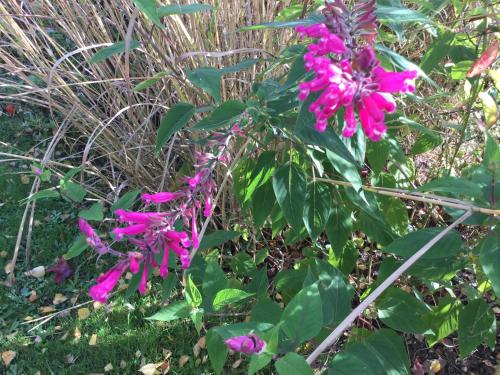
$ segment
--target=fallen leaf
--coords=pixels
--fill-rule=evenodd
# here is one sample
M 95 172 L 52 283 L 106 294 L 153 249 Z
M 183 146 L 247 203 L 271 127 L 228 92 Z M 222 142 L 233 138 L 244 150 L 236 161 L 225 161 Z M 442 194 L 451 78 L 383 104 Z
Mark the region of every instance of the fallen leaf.
M 76 341 L 79 341 L 81 337 L 81 333 L 78 327 L 76 327 L 74 331 L 74 334 L 73 335 Z
M 44 266 L 39 266 L 34 268 L 29 271 L 25 272 L 26 277 L 27 276 L 31 276 L 40 279 L 44 277 L 46 272 Z
M 7 350 L 9 351 L 6 351 L 2 352 L 2 361 L 4 362 L 5 366 L 9 366 L 12 361 L 13 361 L 17 354 L 15 351 Z
M 5 108 L 6 113 L 10 115 L 11 117 L 15 115 L 16 110 L 16 106 L 14 104 L 10 103 L 6 105 Z
M 138 358 L 142 357 L 140 356 L 142 355 L 140 350 L 137 350 L 135 353 L 135 357 Z
M 439 360 L 433 359 L 430 365 L 430 370 L 435 373 L 438 373 L 441 369 L 441 362 L 440 364 Z
M 93 305 L 94 310 L 96 310 L 102 307 L 103 305 L 103 304 L 97 301 L 95 301 L 94 300 Z
M 30 183 L 30 179 L 28 175 L 24 174 L 21 174 L 20 177 L 21 183 L 25 185 Z
M 109 363 L 104 367 L 104 371 L 107 372 L 109 372 L 113 370 L 113 367 L 111 363 Z
M 77 310 L 78 319 L 80 320 L 84 320 L 88 318 L 90 314 L 90 310 L 87 308 L 81 308 Z
M 208 355 L 204 355 L 202 359 L 202 363 L 205 364 L 208 360 Z
M 125 275 L 125 279 L 127 280 L 131 280 L 133 276 L 134 275 L 130 272 L 127 272 Z
M 164 358 L 164 360 L 166 360 L 170 358 L 172 354 L 172 352 L 170 350 L 166 349 L 163 348 L 162 351 Z
M 61 283 L 73 274 L 73 270 L 70 265 L 64 258 L 65 257 L 60 257 L 58 260 L 54 265 L 47 269 L 47 272 L 54 272 L 54 279 L 55 283 Z
M 125 369 L 127 365 L 127 362 L 123 360 L 121 360 L 120 363 L 120 367 L 121 369 Z
M 78 298 L 79 297 L 75 296 L 70 299 L 70 303 L 73 305 L 75 305 L 78 299 Z
M 197 345 L 201 348 L 199 349 L 205 349 L 206 345 L 206 337 L 204 336 L 198 339 L 200 340 L 197 341 Z
M 62 326 L 58 325 L 57 324 L 54 328 L 54 329 L 56 332 L 60 332 L 62 330 Z
M 141 372 L 145 375 L 152 375 L 159 374 L 159 373 L 156 369 L 163 363 L 149 363 L 151 364 L 147 364 L 141 367 L 139 370 Z
M 14 267 L 12 263 L 12 262 L 8 261 L 4 267 L 4 270 L 7 275 L 8 275 L 13 272 Z
M 56 310 L 54 306 L 43 306 L 38 309 L 40 313 L 44 314 L 51 313 L 55 312 Z
M 190 357 L 186 355 L 182 355 L 179 359 L 179 367 L 181 367 L 181 368 L 189 361 Z
M 32 290 L 30 296 L 28 297 L 28 301 L 31 303 L 37 300 L 38 298 L 37 292 L 34 290 Z
M 56 293 L 53 300 L 53 304 L 56 305 L 60 304 L 68 300 L 68 297 L 67 297 L 60 293 Z
M 233 369 L 237 369 L 241 364 L 243 360 L 243 358 L 241 358 L 237 360 L 233 363 L 232 367 Z
M 497 105 L 495 100 L 486 92 L 482 92 L 478 94 L 478 95 L 482 102 L 483 110 L 485 118 L 486 125 L 488 129 L 492 126 L 497 122 Z
M 167 374 L 169 372 L 170 368 L 170 363 L 169 361 L 165 361 L 160 365 L 159 369 L 163 375 Z
M 64 357 L 64 362 L 67 364 L 71 364 L 75 363 L 75 357 L 71 354 L 69 354 Z
M 193 354 L 195 358 L 198 358 L 200 354 L 201 349 L 200 348 L 196 343 L 193 347 Z
M 495 61 L 497 57 L 499 50 L 499 45 L 498 41 L 494 41 L 482 54 L 473 64 L 469 71 L 468 71 L 466 77 L 471 78 L 481 74 L 492 65 Z
M 30 321 L 34 319 L 32 316 L 26 316 L 24 319 L 24 321 Z
M 4 250 L 0 252 L 0 258 L 6 258 L 8 255 L 7 251 Z
M 90 339 L 89 342 L 89 346 L 95 346 L 97 343 L 97 334 L 92 334 Z

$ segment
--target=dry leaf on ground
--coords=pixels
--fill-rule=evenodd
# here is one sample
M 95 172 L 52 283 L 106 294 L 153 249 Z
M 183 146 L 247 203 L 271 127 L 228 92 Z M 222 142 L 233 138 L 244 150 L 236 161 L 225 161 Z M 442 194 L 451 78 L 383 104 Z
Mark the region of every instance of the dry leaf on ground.
M 56 305 L 60 304 L 68 300 L 68 297 L 60 293 L 56 293 L 53 300 L 53 304 Z
M 9 366 L 9 364 L 13 361 L 17 354 L 15 351 L 7 350 L 9 351 L 6 351 L 2 352 L 2 361 L 4 362 L 5 366 Z
M 158 373 L 157 368 L 163 363 L 159 362 L 161 363 L 150 363 L 143 366 L 138 370 L 141 372 L 145 375 L 152 375 L 159 374 L 159 371 Z
M 90 314 L 90 310 L 87 308 L 81 308 L 77 310 L 78 319 L 80 320 L 84 320 L 88 318 Z
M 95 346 L 97 343 L 97 334 L 92 334 L 90 339 L 89 341 L 89 345 L 91 346 Z

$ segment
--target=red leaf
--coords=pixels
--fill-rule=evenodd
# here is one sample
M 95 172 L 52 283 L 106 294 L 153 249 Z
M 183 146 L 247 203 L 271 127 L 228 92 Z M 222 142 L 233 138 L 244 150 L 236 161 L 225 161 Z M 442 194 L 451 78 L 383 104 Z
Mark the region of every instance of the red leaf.
M 10 116 L 14 116 L 16 109 L 15 105 L 13 104 L 7 104 L 5 107 L 5 109 L 6 113 L 10 115 Z
M 479 58 L 474 63 L 468 72 L 466 76 L 470 78 L 474 77 L 482 73 L 492 65 L 495 61 L 498 55 L 499 49 L 499 45 L 498 41 L 496 41 L 487 48 Z
M 47 272 L 54 272 L 54 279 L 55 283 L 61 283 L 73 274 L 73 270 L 68 262 L 62 257 L 60 257 L 55 265 L 47 269 Z

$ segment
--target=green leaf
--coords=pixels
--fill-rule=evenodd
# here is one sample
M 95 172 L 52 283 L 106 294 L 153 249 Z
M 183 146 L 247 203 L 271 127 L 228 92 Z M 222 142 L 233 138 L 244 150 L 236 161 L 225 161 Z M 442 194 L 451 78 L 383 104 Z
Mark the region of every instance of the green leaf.
M 190 274 L 187 280 L 186 293 L 186 299 L 189 304 L 193 307 L 198 307 L 200 306 L 202 302 L 202 298 L 201 294 L 199 290 L 193 281 L 191 277 L 191 275 Z
M 228 241 L 232 240 L 236 237 L 240 235 L 240 233 L 235 231 L 229 231 L 219 230 L 208 234 L 204 236 L 200 242 L 199 249 L 197 250 L 201 251 L 211 249 L 215 247 L 219 246 Z
M 146 318 L 148 320 L 154 320 L 167 322 L 179 319 L 187 318 L 190 316 L 191 308 L 186 301 L 176 301 L 167 306 L 151 316 Z
M 248 292 L 257 294 L 257 296 L 266 295 L 269 285 L 269 280 L 267 274 L 267 267 L 262 267 L 261 269 L 253 273 L 251 282 L 245 286 L 245 290 Z
M 480 250 L 480 260 L 482 268 L 484 272 L 491 282 L 494 291 L 496 296 L 500 298 L 500 239 L 498 235 L 494 233 L 490 233 L 483 241 Z
M 43 190 L 31 195 L 23 200 L 21 202 L 26 203 L 37 200 L 42 199 L 60 198 L 60 194 L 56 190 L 50 189 L 45 189 L 47 190 Z
M 438 306 L 435 307 L 431 313 L 426 315 L 424 319 L 428 326 L 434 333 L 426 336 L 428 342 L 430 346 L 433 346 L 440 341 L 450 335 L 458 329 L 458 318 L 460 310 L 462 307 L 460 300 L 447 296 L 440 300 Z
M 114 212 L 119 209 L 123 209 L 125 210 L 131 208 L 134 204 L 137 198 L 141 191 L 139 188 L 138 190 L 130 191 L 126 193 L 121 197 L 111 206 L 110 211 Z
M 166 28 L 165 27 L 161 22 L 156 4 L 156 0 L 132 0 L 137 7 L 151 20 L 154 24 L 162 29 Z
M 427 49 L 421 61 L 420 65 L 421 69 L 427 73 L 430 73 L 432 70 L 437 68 L 439 63 L 443 60 L 448 53 L 450 45 L 454 39 L 456 34 L 450 31 L 446 31 L 438 36 L 433 42 Z
M 198 333 L 199 334 L 200 334 L 203 323 L 204 310 L 202 309 L 194 309 L 190 311 L 190 316 L 193 323 Z
M 210 306 L 217 292 L 225 288 L 227 284 L 227 280 L 223 271 L 219 265 L 213 261 L 207 261 L 207 263 L 203 279 L 202 289 L 205 297 L 211 299 Z
M 212 329 L 207 332 L 206 339 L 206 344 L 209 357 L 212 367 L 217 375 L 220 375 L 227 359 L 228 354 L 228 350 L 221 336 Z
M 156 74 L 151 78 L 137 84 L 133 89 L 134 92 L 138 92 L 146 89 L 150 87 L 160 80 L 164 77 L 168 76 L 170 74 L 167 72 L 160 72 Z
M 72 200 L 76 202 L 82 202 L 85 197 L 87 193 L 87 192 L 81 185 L 74 183 L 70 181 L 66 183 L 62 189 L 61 189 L 63 194 Z
M 276 169 L 273 179 L 273 189 L 278 202 L 288 223 L 295 229 L 299 229 L 302 227 L 304 206 L 306 195 L 307 184 L 305 175 L 298 165 L 288 163 Z
M 366 155 L 370 165 L 371 169 L 377 174 L 382 172 L 389 158 L 389 144 L 384 140 L 378 142 L 369 142 L 367 146 L 367 151 Z
M 89 60 L 89 64 L 94 64 L 102 61 L 114 55 L 125 52 L 125 41 L 120 41 L 115 43 L 110 46 L 104 48 L 95 53 Z M 131 51 L 140 47 L 140 43 L 135 40 L 130 40 L 130 51 Z
M 322 303 L 317 283 L 315 283 L 303 289 L 292 299 L 283 312 L 281 319 L 282 323 L 281 327 L 283 331 L 293 343 L 297 345 L 316 336 L 321 330 L 323 323 L 323 316 Z
M 347 350 L 338 353 L 330 363 L 328 375 L 352 375 L 356 374 L 371 375 L 410 375 L 409 360 L 403 343 L 400 337 L 393 331 L 382 329 L 371 335 L 363 342 L 350 345 Z
M 488 305 L 481 299 L 476 299 L 469 302 L 460 312 L 459 316 L 458 337 L 460 356 L 462 359 L 472 352 L 478 345 L 484 342 L 493 349 L 495 345 L 496 331 L 496 320 L 495 315 Z
M 344 275 L 337 269 L 327 262 L 317 260 L 315 270 L 318 280 L 318 284 L 322 305 L 323 324 L 339 323 L 352 311 L 352 300 L 354 296 L 354 290 Z
M 252 200 L 252 207 L 253 221 L 257 229 L 263 226 L 266 220 L 270 215 L 276 200 L 274 195 L 272 181 L 268 181 L 263 185 L 255 190 Z
M 194 13 L 199 12 L 211 11 L 215 9 L 213 6 L 206 4 L 187 4 L 183 5 L 177 4 L 171 4 L 173 5 L 160 6 L 158 9 L 158 16 L 161 17 L 173 15 L 178 14 L 190 14 Z
M 381 298 L 377 301 L 376 306 L 378 310 L 378 317 L 389 327 L 396 330 L 407 333 L 422 334 L 428 331 L 429 327 L 423 317 L 430 312 L 430 308 L 424 303 L 418 300 L 413 296 L 398 288 L 392 287 L 385 292 Z
M 466 78 L 467 73 L 470 69 L 474 61 L 466 60 L 465 61 L 461 61 L 452 66 L 451 71 L 450 77 L 454 80 L 461 80 Z
M 292 299 L 302 288 L 304 280 L 307 274 L 307 269 L 303 267 L 297 270 L 295 269 L 289 269 L 283 270 L 276 275 L 275 282 L 276 288 L 280 293 L 286 303 Z
M 250 360 L 248 370 L 248 375 L 253 375 L 268 365 L 271 361 L 273 357 L 273 355 L 265 352 L 259 355 L 253 355 Z
M 258 59 L 248 59 L 250 60 L 245 60 L 235 65 L 223 68 L 204 67 L 195 69 L 186 72 L 186 76 L 192 83 L 200 88 L 215 99 L 217 103 L 221 101 L 221 77 L 226 74 L 235 73 L 249 68 L 258 62 Z
M 333 208 L 326 226 L 326 233 L 329 240 L 335 252 L 341 252 L 350 237 L 351 237 L 353 230 L 352 228 L 353 224 L 351 212 L 346 208 L 338 205 Z
M 74 258 L 78 256 L 89 247 L 86 238 L 83 234 L 79 234 L 73 243 L 68 250 L 66 254 L 64 254 L 64 258 L 67 260 Z
M 412 155 L 416 155 L 424 153 L 434 149 L 443 143 L 442 137 L 438 134 L 429 133 L 425 133 L 418 136 L 413 145 L 411 151 Z
M 305 226 L 312 240 L 316 240 L 323 231 L 326 225 L 332 210 L 332 199 L 329 187 L 327 185 L 315 182 L 311 182 L 308 186 L 304 209 L 303 218 Z
M 93 204 L 90 208 L 85 210 L 81 210 L 78 215 L 79 217 L 89 221 L 101 221 L 104 219 L 103 208 L 102 204 L 97 202 Z
M 324 22 L 324 17 L 322 16 L 313 14 L 306 18 L 302 19 L 282 22 L 269 22 L 248 26 L 242 27 L 236 31 L 247 31 L 269 29 L 294 28 L 301 25 L 310 25 Z
M 273 151 L 264 151 L 260 156 L 250 178 L 248 185 L 246 189 L 244 201 L 245 202 L 251 199 L 256 189 L 260 187 L 270 180 L 274 171 L 276 153 Z
M 266 296 L 259 299 L 252 309 L 251 314 L 251 321 L 258 322 L 262 322 L 266 323 L 277 324 L 280 320 L 282 312 L 280 305 L 277 302 L 273 301 Z
M 246 299 L 254 295 L 254 293 L 248 293 L 242 290 L 238 289 L 223 289 L 218 292 L 215 297 L 213 303 L 213 307 L 215 311 L 222 309 L 225 305 L 234 304 L 241 301 Z
M 428 192 L 434 192 L 447 193 L 459 196 L 472 197 L 481 199 L 483 196 L 483 192 L 481 188 L 475 183 L 462 178 L 449 176 L 447 177 L 443 177 L 432 181 L 424 185 L 417 189 L 417 191 Z
M 156 152 L 158 153 L 166 142 L 170 139 L 172 135 L 181 130 L 189 121 L 193 116 L 195 112 L 195 108 L 193 105 L 186 103 L 178 103 L 173 106 L 170 109 L 162 119 L 158 131 L 156 143 Z
M 298 354 L 293 352 L 289 352 L 282 358 L 276 361 L 275 365 L 278 375 L 313 375 L 313 372 L 311 368 L 307 363 L 303 357 Z
M 210 115 L 206 117 L 195 125 L 189 130 L 198 131 L 211 131 L 225 126 L 230 125 L 246 110 L 246 105 L 236 100 L 230 100 L 223 103 L 215 109 Z
M 414 10 L 404 7 L 397 7 L 391 6 L 377 5 L 375 12 L 378 21 L 383 22 L 396 23 L 400 23 L 417 22 L 427 24 L 432 24 L 432 22 L 424 15 Z
M 339 270 L 345 275 L 348 275 L 352 272 L 356 265 L 356 262 L 359 257 L 359 252 L 353 241 L 348 241 L 342 248 L 338 249 L 331 247 L 329 250 L 328 263 L 330 264 Z
M 396 240 L 382 250 L 388 252 L 404 258 L 408 258 L 436 236 L 444 229 L 436 227 L 434 228 L 427 228 L 411 232 L 405 236 Z M 421 259 L 436 259 L 449 257 L 458 253 L 462 248 L 462 241 L 459 233 L 453 230 L 448 233 L 425 254 Z

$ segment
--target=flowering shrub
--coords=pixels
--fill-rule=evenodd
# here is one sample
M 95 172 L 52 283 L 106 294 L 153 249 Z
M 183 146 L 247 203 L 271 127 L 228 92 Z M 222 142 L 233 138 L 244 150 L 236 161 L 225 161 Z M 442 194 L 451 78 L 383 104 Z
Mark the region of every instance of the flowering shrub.
M 431 23 L 425 14 L 400 6 L 376 5 L 374 0 L 359 1 L 350 9 L 340 0 L 325 2 L 322 14 L 314 14 L 297 20 L 258 27 L 296 26 L 296 34 L 303 43 L 286 47 L 282 54 L 266 61 L 261 81 L 255 82 L 247 99 L 221 102 L 220 72 L 203 68 L 187 73 L 188 80 L 203 92 L 202 100 L 212 97 L 211 112 L 192 127 L 184 128 L 197 115 L 193 104 L 180 103 L 168 110 L 159 132 L 159 149 L 170 135 L 181 129 L 201 134 L 199 144 L 207 150 L 194 152 L 193 175 L 181 178 L 181 186 L 177 191 L 141 194 L 141 210 L 129 211 L 135 202 L 113 209 L 117 226 L 111 231 L 115 241 L 126 240 L 127 252 L 118 251 L 116 245 L 102 239 L 83 216 L 78 223 L 86 243 L 100 255 L 113 256 L 116 264 L 99 277 L 88 293 L 97 301 L 106 302 L 125 271 L 130 270 L 136 282 L 129 282 L 143 295 L 154 268 L 162 279 L 180 271 L 185 299 L 172 302 L 149 319 L 163 321 L 190 318 L 198 332 L 206 331 L 207 347 L 213 369 L 220 375 L 229 354 L 248 356 L 250 375 L 273 363 L 278 374 L 312 374 L 312 367 L 329 366 L 329 374 L 387 373 L 410 374 L 410 364 L 400 332 L 422 336 L 431 347 L 458 330 L 458 342 L 462 359 L 482 343 L 494 347 L 496 322 L 488 300 L 499 294 L 498 184 L 495 178 L 500 165 L 498 145 L 487 129 L 494 124 L 488 84 L 495 80 L 480 78 L 495 61 L 499 44 L 481 48 L 487 55 L 468 65 L 459 79 L 464 79 L 469 71 L 467 106 L 470 112 L 479 97 L 484 107 L 482 163 L 468 166 L 459 177 L 453 174 L 458 152 L 466 134 L 470 113 L 466 114 L 458 145 L 444 174 L 419 188 L 414 184 L 415 166 L 399 143 L 398 129 L 417 132 L 413 155 L 432 150 L 444 142 L 438 133 L 405 116 L 416 108 L 397 106 L 394 94 L 407 94 L 415 102 L 428 104 L 425 97 L 417 97 L 416 80 L 419 75 L 433 86 L 440 86 L 428 76 L 427 61 L 443 59 L 444 55 L 425 56 L 420 68 L 397 53 L 375 42 L 380 37 L 384 43 L 389 29 L 401 37 L 401 23 Z M 279 240 L 282 249 L 294 249 L 294 267 L 283 254 L 282 261 L 265 263 L 271 249 L 231 254 L 225 262 L 216 248 L 239 234 L 244 233 L 242 242 L 250 242 L 248 233 L 265 243 Z M 222 230 L 204 234 L 210 218 L 224 209 L 215 198 L 232 178 L 233 192 L 241 205 L 241 223 L 232 231 Z M 455 275 L 464 268 L 481 266 L 485 275 L 459 299 L 456 294 L 465 283 Z M 216 326 L 209 318 L 222 310 L 229 314 L 241 310 L 247 319 Z M 464 240 L 459 225 L 480 225 L 486 235 L 472 244 Z M 317 358 L 336 342 L 343 350 L 331 360 L 319 362 Z M 370 258 L 368 274 L 355 269 L 360 253 Z M 426 228 L 414 225 L 412 218 L 424 213 L 432 224 Z M 219 165 L 229 172 L 218 186 L 213 173 Z M 260 61 L 246 60 L 226 71 L 247 69 Z M 272 75 L 275 66 L 290 67 L 285 78 Z M 371 280 L 372 258 L 379 259 L 377 280 Z M 370 305 L 376 315 L 358 319 Z M 69 253 L 82 253 L 81 238 Z M 356 321 L 357 326 L 346 340 L 342 335 Z M 306 344 L 323 340 L 311 354 Z M 429 204 L 445 207 L 434 216 Z M 378 14 L 386 32 L 379 36 Z M 69 180 L 63 180 L 60 191 L 68 191 Z M 385 327 L 378 330 L 367 319 Z M 464 259 L 463 252 L 470 252 L 470 259 Z M 399 198 L 418 203 L 404 204 Z M 439 54 L 439 43 L 431 53 Z M 325 330 L 333 331 L 325 340 Z M 358 122 L 364 132 L 357 132 Z

